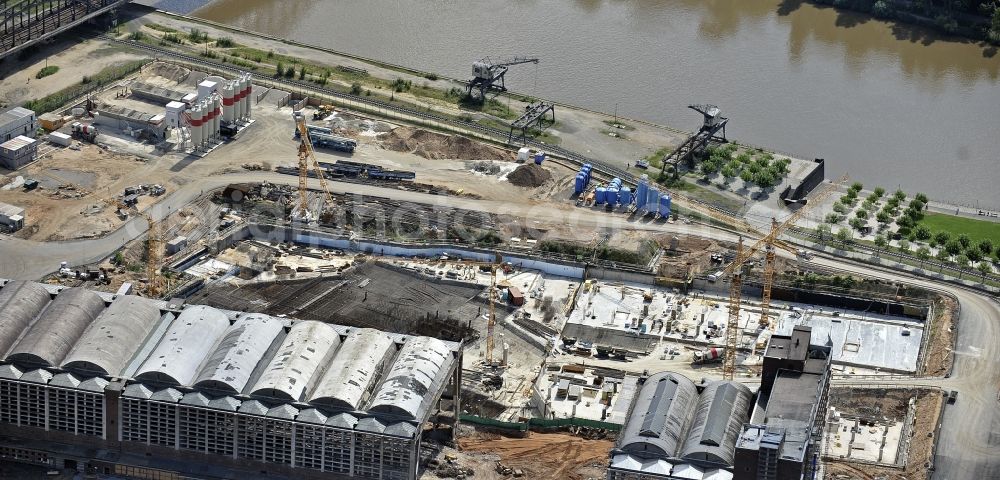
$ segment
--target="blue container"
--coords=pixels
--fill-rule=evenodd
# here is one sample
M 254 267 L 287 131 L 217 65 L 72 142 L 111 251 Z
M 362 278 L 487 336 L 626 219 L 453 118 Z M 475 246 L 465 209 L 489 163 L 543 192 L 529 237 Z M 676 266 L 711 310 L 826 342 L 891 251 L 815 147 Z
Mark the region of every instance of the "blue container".
M 648 189 L 648 185 L 645 179 L 641 179 L 638 184 L 635 193 L 635 201 L 637 208 L 641 209 L 646 203 L 646 197 Z
M 586 172 L 590 172 L 592 169 L 592 164 L 586 163 L 587 164 L 583 164 L 582 169 L 586 171 Z
M 599 187 L 596 189 L 595 202 L 598 205 L 604 204 L 606 200 L 606 189 L 603 187 Z
M 661 216 L 666 217 L 670 216 L 671 204 L 671 197 L 666 194 L 662 194 L 659 199 L 659 212 Z
M 647 211 L 652 213 L 656 213 L 658 209 L 659 191 L 654 188 L 650 188 L 647 193 L 647 197 L 646 206 Z
M 606 203 L 614 207 L 618 202 L 618 198 L 619 190 L 616 188 L 610 187 L 606 189 Z
M 575 194 L 579 194 L 583 192 L 585 188 L 585 175 L 579 172 L 575 178 Z
M 545 159 L 546 155 L 544 152 L 537 152 L 534 158 L 534 161 L 536 165 L 541 165 Z
M 619 191 L 619 203 L 624 206 L 629 206 L 632 202 L 632 192 L 627 186 Z

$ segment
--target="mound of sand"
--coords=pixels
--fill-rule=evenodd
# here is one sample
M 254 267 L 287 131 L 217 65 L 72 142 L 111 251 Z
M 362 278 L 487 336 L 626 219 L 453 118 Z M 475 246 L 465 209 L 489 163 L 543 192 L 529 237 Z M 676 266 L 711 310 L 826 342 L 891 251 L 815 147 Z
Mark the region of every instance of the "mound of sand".
M 383 146 L 390 150 L 412 153 L 428 159 L 483 160 L 513 160 L 513 154 L 475 141 L 463 136 L 447 135 L 420 129 L 405 127 L 398 127 L 381 137 Z
M 507 176 L 507 180 L 516 186 L 533 188 L 541 186 L 552 178 L 552 174 L 548 170 L 541 166 L 533 163 L 528 163 L 518 167 Z

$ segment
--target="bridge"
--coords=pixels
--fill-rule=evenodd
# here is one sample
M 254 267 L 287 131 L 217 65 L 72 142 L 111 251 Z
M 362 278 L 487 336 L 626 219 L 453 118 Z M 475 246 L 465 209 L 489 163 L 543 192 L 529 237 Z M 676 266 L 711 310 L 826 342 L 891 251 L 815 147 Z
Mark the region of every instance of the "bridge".
M 0 59 L 4 58 L 53 37 L 96 17 L 129 3 L 130 0 L 0 0 Z

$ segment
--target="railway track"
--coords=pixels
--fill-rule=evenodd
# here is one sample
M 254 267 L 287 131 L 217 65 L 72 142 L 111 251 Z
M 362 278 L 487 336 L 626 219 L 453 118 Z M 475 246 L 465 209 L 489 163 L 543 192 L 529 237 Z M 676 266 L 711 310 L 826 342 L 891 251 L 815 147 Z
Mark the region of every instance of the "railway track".
M 489 138 L 493 141 L 510 147 L 527 146 L 544 151 L 563 160 L 555 162 L 572 169 L 577 169 L 584 164 L 591 164 L 594 171 L 602 177 L 609 179 L 616 177 L 621 178 L 624 183 L 635 186 L 639 180 L 631 173 L 604 162 L 555 145 L 551 145 L 535 140 L 527 139 L 520 143 L 509 143 L 509 132 L 495 128 L 384 102 L 367 97 L 355 95 L 292 79 L 272 79 L 256 78 L 255 83 L 264 84 L 272 88 L 284 89 L 290 87 L 302 92 L 314 92 L 329 97 L 356 103 L 410 117 L 447 125 L 455 130 L 475 132 Z M 209 67 L 215 70 L 237 74 L 246 70 L 234 66 L 191 55 L 153 46 L 130 40 L 120 40 L 107 35 L 100 35 L 102 39 L 152 53 L 159 59 L 166 57 L 177 59 L 185 63 Z M 683 200 L 731 217 L 740 217 L 737 213 L 710 203 L 688 197 Z

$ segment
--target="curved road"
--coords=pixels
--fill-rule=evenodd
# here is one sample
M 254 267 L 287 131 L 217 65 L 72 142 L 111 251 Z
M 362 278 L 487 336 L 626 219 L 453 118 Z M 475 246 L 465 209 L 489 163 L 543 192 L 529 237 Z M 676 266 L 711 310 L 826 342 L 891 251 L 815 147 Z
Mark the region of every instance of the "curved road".
M 896 381 L 900 386 L 933 384 L 961 392 L 957 404 L 946 407 L 938 447 L 935 478 L 943 480 L 1000 479 L 1000 403 L 997 399 L 1000 382 L 1000 305 L 995 299 L 970 290 L 945 284 L 939 284 L 893 271 L 819 254 L 812 261 L 827 267 L 904 282 L 953 294 L 961 304 L 953 372 L 949 379 L 917 379 Z M 508 215 L 517 219 L 526 227 L 556 224 L 629 230 L 650 230 L 697 235 L 725 240 L 735 240 L 735 234 L 697 224 L 669 224 L 631 220 L 619 215 L 595 214 L 593 210 L 547 204 L 520 203 L 444 196 L 348 183 L 329 182 L 333 192 L 383 197 L 395 200 Z M 0 278 L 37 279 L 58 269 L 59 261 L 77 265 L 99 261 L 124 244 L 145 234 L 146 224 L 142 218 L 134 217 L 120 228 L 101 238 L 60 242 L 38 242 L 0 236 Z M 199 177 L 173 192 L 147 211 L 155 220 L 161 220 L 170 213 L 193 202 L 210 191 L 231 183 L 267 181 L 271 183 L 297 185 L 297 177 L 273 173 L 259 172 Z

